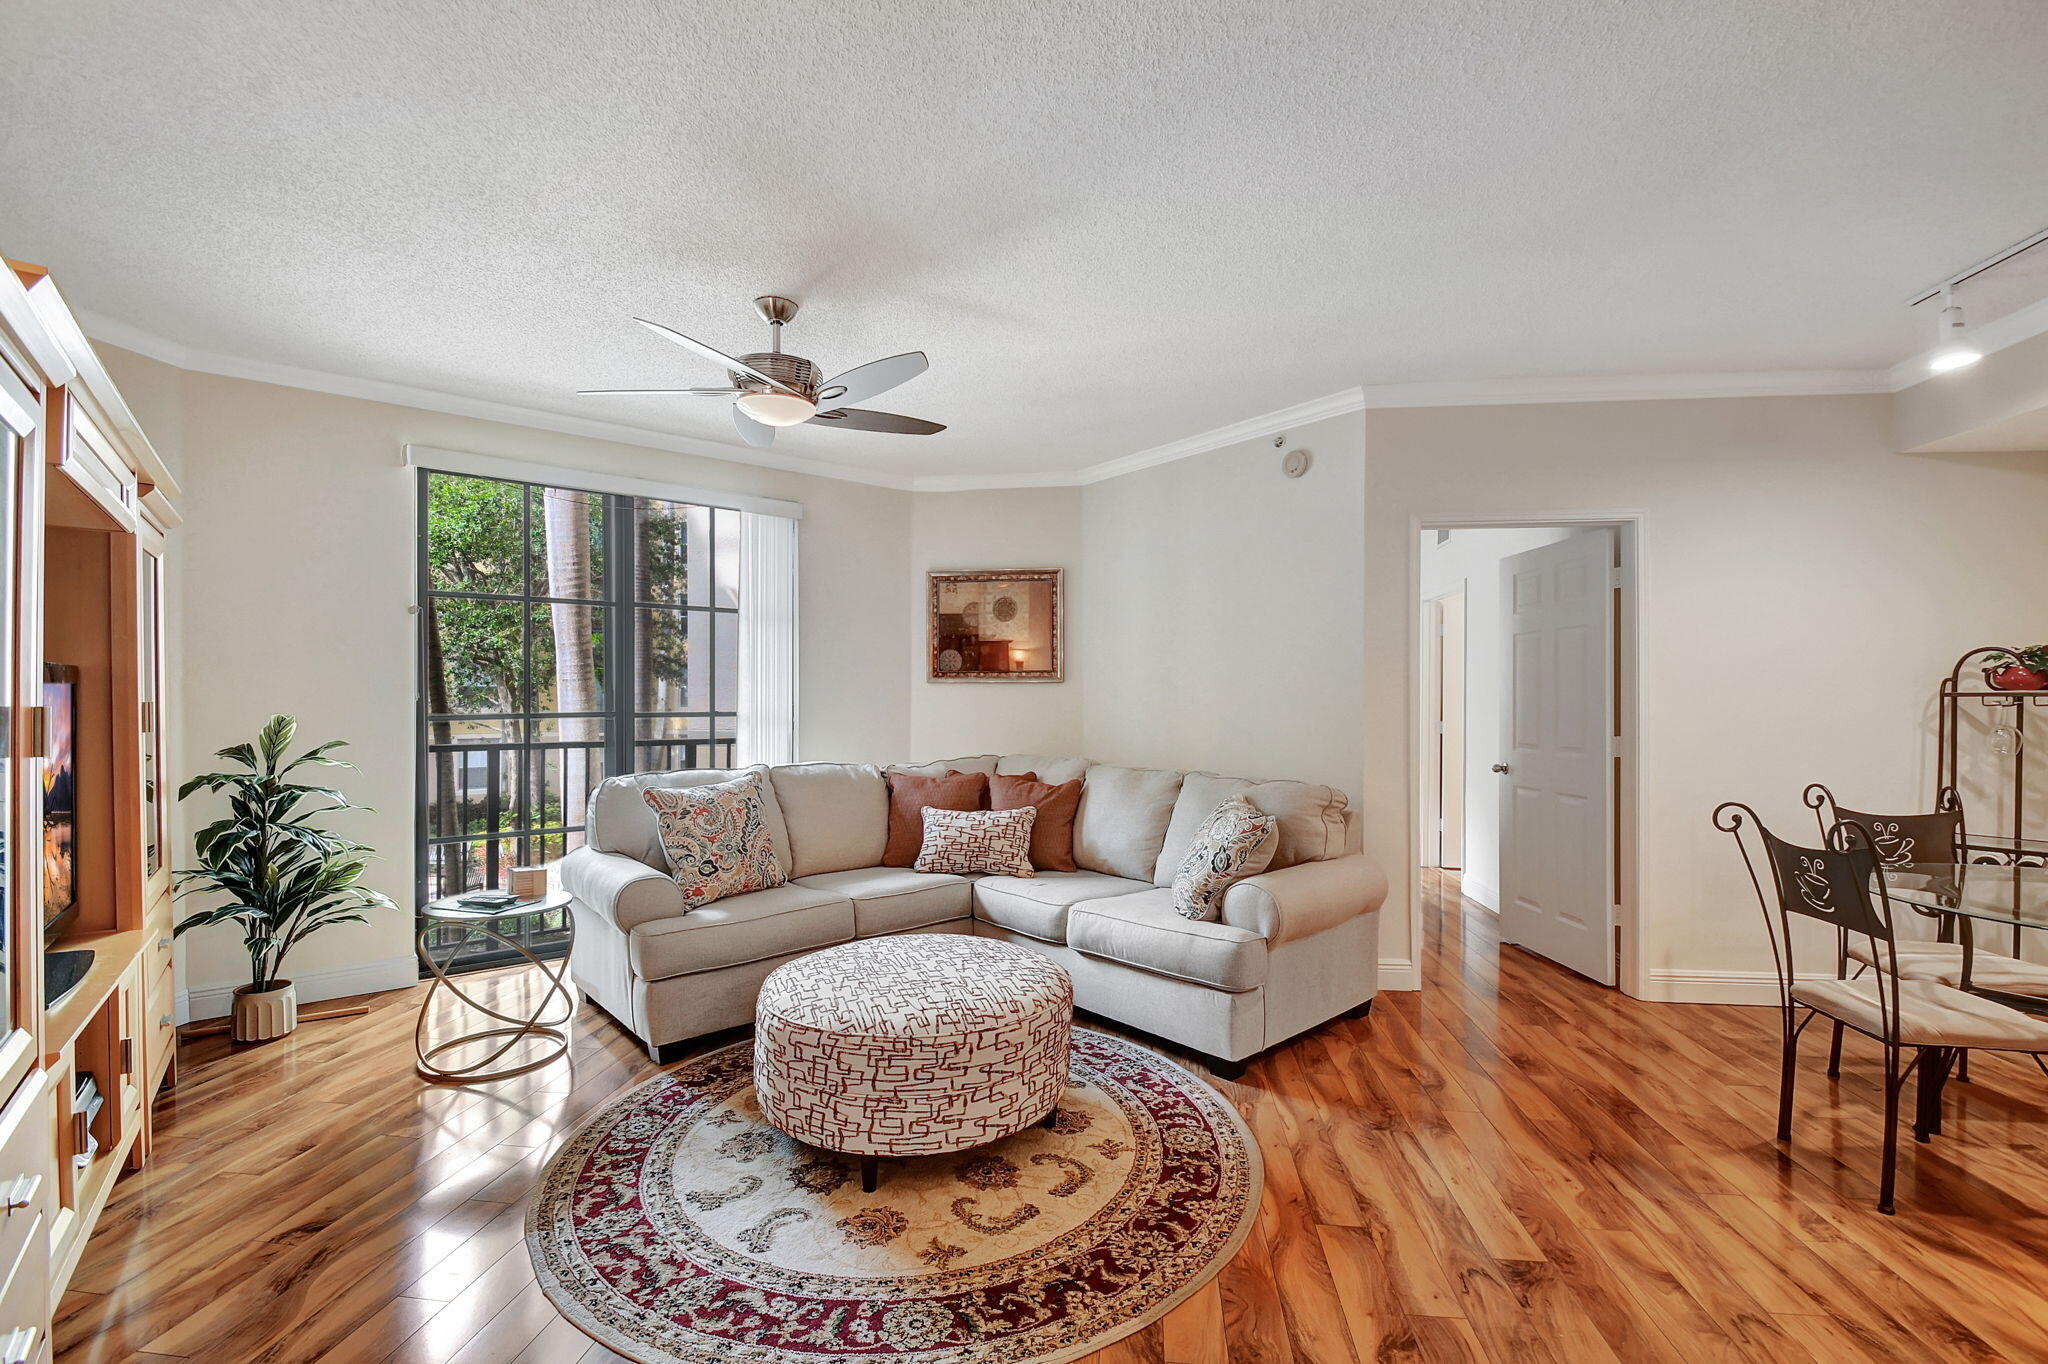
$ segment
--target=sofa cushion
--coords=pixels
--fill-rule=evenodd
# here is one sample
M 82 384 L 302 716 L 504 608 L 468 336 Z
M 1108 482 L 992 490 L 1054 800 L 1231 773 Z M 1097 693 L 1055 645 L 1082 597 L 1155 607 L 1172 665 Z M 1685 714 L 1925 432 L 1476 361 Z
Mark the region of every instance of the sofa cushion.
M 907 772 L 893 768 L 884 772 L 889 792 L 888 835 L 881 865 L 891 867 L 911 867 L 915 862 L 924 837 L 923 810 L 927 808 L 970 812 L 987 808 L 989 777 L 980 773 L 952 772 L 938 775 Z
M 1082 789 L 1080 779 L 1049 785 L 1029 773 L 1016 776 L 998 774 L 990 779 L 989 807 L 998 811 L 1028 806 L 1036 810 L 1030 845 L 1030 860 L 1035 869 L 1070 872 L 1079 870 L 1073 856 L 1073 824 Z
M 716 784 L 730 780 L 745 771 L 767 772 L 765 766 L 742 769 L 697 769 L 637 773 L 605 779 L 592 792 L 586 811 L 586 842 L 599 851 L 623 854 L 658 870 L 667 870 L 655 814 L 646 804 L 643 793 L 650 789 L 675 789 Z M 764 780 L 762 815 L 785 875 L 791 874 L 790 841 L 784 819 L 771 785 Z
M 1269 869 L 1277 870 L 1304 862 L 1326 860 L 1345 853 L 1347 795 L 1331 787 L 1287 780 L 1258 781 L 1203 772 L 1185 774 L 1152 877 L 1157 884 L 1170 884 L 1198 829 L 1227 797 L 1242 795 L 1261 812 L 1279 820 L 1278 839 Z
M 1075 860 L 1081 868 L 1125 878 L 1155 882 L 1163 844 L 1182 781 L 1182 772 L 1096 765 L 1087 769 L 1075 824 Z
M 744 964 L 794 952 L 812 950 L 848 941 L 854 937 L 853 902 L 831 891 L 793 884 L 728 898 L 676 918 L 639 924 L 629 933 L 629 958 L 634 974 L 642 980 L 654 980 Z
M 917 871 L 963 875 L 1002 874 L 1026 878 L 1035 874 L 1030 855 L 1031 830 L 1037 813 L 1031 806 L 1001 811 L 925 809 L 922 814 L 925 834 L 915 865 Z
M 770 776 L 787 830 L 794 878 L 847 869 L 879 866 L 887 844 L 887 786 L 880 769 L 872 765 L 816 763 L 771 767 Z
M 807 878 L 797 884 L 849 898 L 853 904 L 855 936 L 862 938 L 967 919 L 972 915 L 972 882 L 964 877 L 883 867 L 840 871 Z
M 979 773 L 984 776 L 993 776 L 996 771 L 999 756 L 992 754 L 985 754 L 919 764 L 902 764 L 887 766 L 884 774 L 903 773 L 930 776 L 942 776 L 949 772 Z
M 1031 878 L 988 876 L 973 883 L 973 899 L 976 918 L 1012 931 L 1052 943 L 1066 943 L 1068 912 L 1073 904 L 1152 889 L 1147 882 L 1083 871 L 1067 873 L 1045 871 Z
M 1256 933 L 1226 924 L 1186 919 L 1175 911 L 1172 888 L 1156 887 L 1142 892 L 1080 903 L 1069 911 L 1066 942 L 1082 954 L 1231 992 L 1254 990 L 1265 983 L 1268 960 L 1267 942 Z
M 788 879 L 776 855 L 763 812 L 766 796 L 766 776 L 753 770 L 729 782 L 673 789 L 650 788 L 642 796 L 657 817 L 662 851 L 672 876 L 691 908 L 699 908 L 724 898 L 782 885 Z
M 1014 776 L 1035 772 L 1037 780 L 1055 785 L 1082 777 L 1093 764 L 1084 757 L 1033 755 L 1005 755 L 998 759 L 995 770 L 997 774 Z
M 1172 880 L 1175 910 L 1187 919 L 1219 921 L 1224 894 L 1233 883 L 1264 871 L 1272 857 L 1277 834 L 1277 819 L 1254 808 L 1248 800 L 1238 795 L 1224 800 L 1197 833 Z

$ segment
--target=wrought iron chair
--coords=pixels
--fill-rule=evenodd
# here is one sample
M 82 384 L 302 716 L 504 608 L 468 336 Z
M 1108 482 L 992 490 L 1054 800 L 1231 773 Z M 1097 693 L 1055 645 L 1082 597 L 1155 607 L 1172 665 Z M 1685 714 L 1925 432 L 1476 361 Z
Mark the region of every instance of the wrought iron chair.
M 1818 1015 L 1877 1040 L 1884 1049 L 1883 1151 L 1878 1210 L 1894 1213 L 1899 1095 L 1907 1078 L 1919 1071 L 1915 1135 L 1924 1140 L 1938 1127 L 1940 1087 L 1957 1055 L 1964 1049 L 2007 1050 L 2037 1055 L 2048 1051 L 2048 1022 L 1933 980 L 1903 978 L 1899 973 L 1891 900 L 1877 871 L 1880 861 L 1870 829 L 1852 820 L 1838 820 L 1818 848 L 1802 847 L 1775 837 L 1747 805 L 1728 801 L 1714 810 L 1713 824 L 1734 838 L 1763 910 L 1778 976 L 1783 1021 L 1778 1141 L 1791 1141 L 1797 1043 L 1806 1026 Z M 1846 958 L 1838 953 L 1836 979 L 1800 980 L 1795 963 L 1793 915 L 1819 920 L 1862 942 L 1878 969 L 1865 976 L 1846 977 Z
M 1969 845 L 1965 812 L 1959 795 L 1952 786 L 1941 789 L 1933 813 L 1888 815 L 1841 808 L 1827 786 L 1815 782 L 1806 788 L 1802 800 L 1814 813 L 1824 842 L 1833 825 L 1847 821 L 1869 830 L 1880 866 L 1890 871 L 1911 866 L 1946 865 L 1958 886 L 1963 876 Z M 1937 939 L 1901 938 L 1896 944 L 1897 972 L 1905 979 L 1933 980 L 1949 986 L 1961 986 L 1966 952 L 1956 937 L 1956 918 L 1914 905 L 1915 914 L 1937 921 Z M 1972 947 L 1969 974 L 1972 985 L 2008 994 L 2048 999 L 2048 966 Z M 1868 967 L 1880 965 L 1860 940 L 1845 932 L 1837 934 L 1842 967 L 1851 958 Z M 1838 1022 L 1833 1029 L 1829 1075 L 1838 1075 L 1843 1029 Z M 1958 1076 L 1967 1080 L 1966 1057 Z

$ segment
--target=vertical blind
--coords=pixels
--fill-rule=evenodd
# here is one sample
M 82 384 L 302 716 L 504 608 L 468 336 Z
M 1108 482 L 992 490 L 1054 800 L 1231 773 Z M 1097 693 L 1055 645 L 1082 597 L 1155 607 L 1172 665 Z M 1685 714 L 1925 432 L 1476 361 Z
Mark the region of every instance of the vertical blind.
M 797 521 L 781 517 L 744 512 L 741 523 L 740 551 L 742 590 L 740 599 L 738 680 L 739 686 L 736 757 L 739 764 L 794 762 L 796 757 L 797 633 Z

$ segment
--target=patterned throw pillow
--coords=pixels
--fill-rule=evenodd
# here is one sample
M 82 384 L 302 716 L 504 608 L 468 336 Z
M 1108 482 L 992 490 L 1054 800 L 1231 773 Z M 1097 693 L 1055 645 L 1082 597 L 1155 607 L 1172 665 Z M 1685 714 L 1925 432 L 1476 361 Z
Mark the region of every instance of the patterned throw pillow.
M 924 839 L 913 870 L 963 875 L 997 874 L 1026 877 L 1034 876 L 1029 850 L 1036 809 L 1028 807 L 998 811 L 956 811 L 928 808 L 923 811 Z
M 1176 872 L 1173 884 L 1175 911 L 1188 919 L 1213 921 L 1219 918 L 1224 894 L 1233 882 L 1262 872 L 1271 862 L 1278 844 L 1278 819 L 1260 811 L 1241 795 L 1225 799 L 1205 821 Z
M 662 848 L 672 876 L 684 894 L 687 909 L 698 908 L 728 896 L 781 886 L 787 882 L 764 819 L 760 772 L 750 772 L 741 778 L 706 786 L 646 790 L 643 798 L 656 814 Z

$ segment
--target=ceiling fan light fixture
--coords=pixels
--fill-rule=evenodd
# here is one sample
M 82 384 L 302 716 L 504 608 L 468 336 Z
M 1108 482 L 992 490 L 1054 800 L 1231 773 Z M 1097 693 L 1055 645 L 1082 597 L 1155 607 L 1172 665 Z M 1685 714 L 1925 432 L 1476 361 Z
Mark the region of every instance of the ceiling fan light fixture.
M 1945 289 L 1942 296 L 1944 305 L 1939 316 L 1937 346 L 1929 357 L 1929 369 L 1936 374 L 1947 373 L 1972 365 L 1983 358 L 1983 352 L 1970 337 L 1962 307 L 1954 302 L 1951 293 Z
M 763 424 L 774 427 L 789 427 L 808 421 L 817 413 L 816 402 L 798 395 L 767 390 L 745 392 L 736 399 L 736 406 L 750 418 Z

